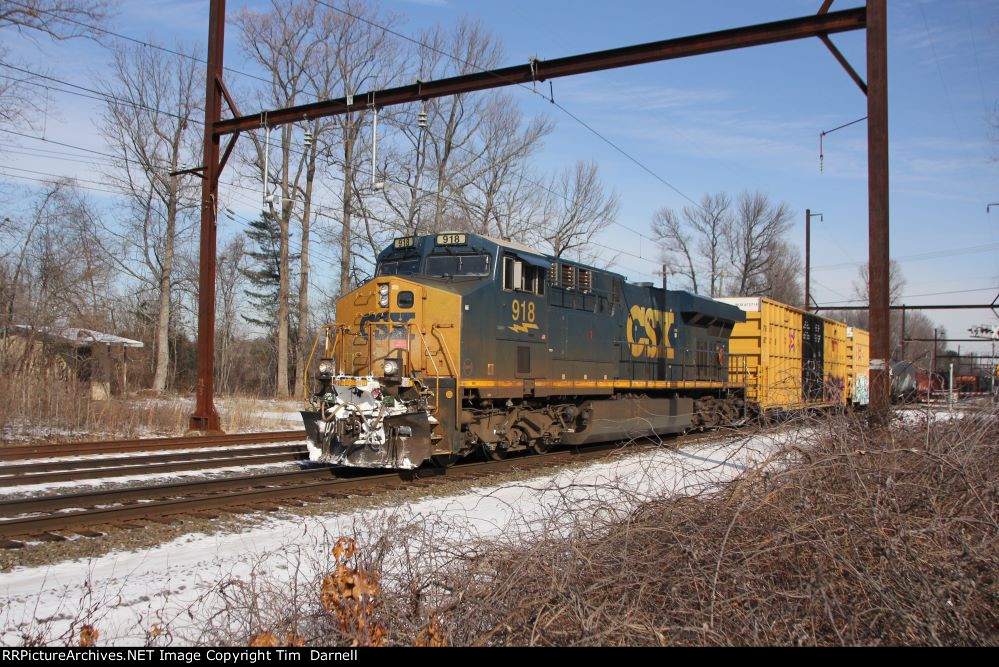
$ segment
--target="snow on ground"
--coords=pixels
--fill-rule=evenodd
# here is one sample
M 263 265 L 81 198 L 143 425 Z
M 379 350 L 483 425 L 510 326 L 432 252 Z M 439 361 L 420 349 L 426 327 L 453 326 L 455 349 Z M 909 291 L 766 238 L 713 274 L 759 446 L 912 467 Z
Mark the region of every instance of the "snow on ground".
M 256 413 L 258 417 L 269 420 L 294 422 L 300 426 L 302 423 L 302 415 L 298 412 L 281 412 L 265 411 Z
M 88 435 L 88 432 L 76 429 L 72 429 L 35 425 L 25 420 L 13 420 L 0 428 L 0 442 L 32 442 L 49 440 L 53 438 L 76 438 Z
M 983 407 L 962 403 L 950 408 L 945 404 L 941 405 L 936 404 L 928 406 L 924 405 L 911 407 L 897 410 L 896 415 L 904 425 L 924 425 L 928 422 L 933 423 L 941 423 L 960 419 L 980 413 Z M 987 411 L 989 406 L 984 406 Z
M 579 521 L 599 520 L 625 514 L 641 502 L 658 497 L 707 491 L 761 462 L 791 440 L 809 436 L 808 432 L 787 430 L 783 434 L 710 440 L 679 450 L 665 448 L 624 455 L 607 462 L 576 467 L 531 479 L 475 488 L 459 495 L 427 498 L 396 507 L 286 518 L 266 518 L 253 528 L 234 534 L 185 536 L 157 547 L 133 552 L 116 552 L 84 562 L 77 561 L 36 568 L 19 568 L 0 574 L 0 643 L 19 643 L 22 631 L 33 629 L 58 638 L 83 615 L 101 631 L 101 644 L 124 644 L 143 641 L 153 622 L 170 629 L 175 643 L 194 643 L 199 639 L 198 621 L 222 605 L 227 591 L 264 580 L 286 592 L 292 584 L 312 581 L 327 560 L 331 544 L 340 535 L 354 535 L 362 548 L 387 529 L 418 529 L 440 548 L 479 539 L 527 541 L 543 533 L 550 536 L 579 525 Z

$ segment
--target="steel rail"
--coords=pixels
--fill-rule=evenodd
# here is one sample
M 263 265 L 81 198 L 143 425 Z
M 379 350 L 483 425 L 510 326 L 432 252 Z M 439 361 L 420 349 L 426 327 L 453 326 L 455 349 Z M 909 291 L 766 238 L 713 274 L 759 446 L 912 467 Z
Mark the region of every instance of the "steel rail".
M 29 458 L 47 458 L 88 454 L 121 453 L 135 451 L 161 451 L 165 450 L 221 447 L 225 446 L 300 441 L 307 437 L 304 430 L 251 433 L 138 439 L 49 444 L 20 445 L 0 448 L 0 461 L 8 461 Z
M 211 468 L 300 461 L 308 458 L 308 449 L 303 445 L 285 445 L 240 451 L 235 453 L 226 450 L 209 452 L 195 452 L 107 459 L 81 459 L 3 467 L 0 471 L 0 487 L 39 484 L 55 482 L 118 477 L 132 475 L 148 475 Z
M 310 470 L 272 473 L 211 480 L 188 481 L 119 489 L 92 491 L 0 501 L 0 517 L 14 517 L 33 512 L 52 511 L 136 501 L 143 501 L 203 493 L 217 494 L 241 488 L 279 484 L 296 483 L 332 477 L 331 468 L 323 467 Z

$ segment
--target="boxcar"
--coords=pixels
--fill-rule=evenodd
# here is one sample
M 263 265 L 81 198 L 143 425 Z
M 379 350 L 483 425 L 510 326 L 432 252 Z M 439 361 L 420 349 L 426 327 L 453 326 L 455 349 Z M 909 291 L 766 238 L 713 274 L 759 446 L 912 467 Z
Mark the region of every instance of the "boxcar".
M 861 385 L 866 389 L 866 381 L 857 380 L 859 373 L 866 379 L 866 365 L 862 372 L 859 367 L 869 362 L 866 332 L 848 327 L 844 324 L 764 297 L 730 297 L 717 300 L 739 307 L 746 312 L 746 321 L 734 325 L 731 341 L 730 376 L 732 380 L 745 382 L 747 402 L 763 413 L 799 410 L 803 408 L 843 406 L 856 395 L 859 403 L 860 393 L 853 387 Z

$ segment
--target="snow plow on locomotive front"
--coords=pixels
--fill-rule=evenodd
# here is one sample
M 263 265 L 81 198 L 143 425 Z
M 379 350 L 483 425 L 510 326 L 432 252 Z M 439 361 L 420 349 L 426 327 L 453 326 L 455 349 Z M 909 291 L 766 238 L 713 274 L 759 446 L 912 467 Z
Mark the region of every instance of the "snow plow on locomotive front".
M 392 250 L 400 256 L 392 261 L 380 261 L 378 276 L 337 301 L 337 322 L 321 329 L 312 353 L 322 349 L 309 409 L 302 412 L 313 458 L 341 465 L 374 468 L 411 469 L 437 457 L 451 454 L 450 432 L 440 427 L 442 418 L 453 419 L 457 372 L 454 365 L 460 350 L 460 296 L 454 292 L 400 276 L 414 247 L 396 245 Z M 466 262 L 465 271 L 476 274 L 488 274 L 488 259 Z

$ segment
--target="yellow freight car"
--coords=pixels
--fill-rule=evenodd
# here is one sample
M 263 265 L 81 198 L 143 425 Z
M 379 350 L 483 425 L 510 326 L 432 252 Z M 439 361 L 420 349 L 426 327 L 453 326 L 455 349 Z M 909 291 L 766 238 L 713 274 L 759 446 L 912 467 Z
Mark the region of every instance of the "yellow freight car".
M 849 402 L 856 406 L 866 406 L 869 402 L 870 335 L 868 331 L 854 327 L 847 327 L 847 349 L 848 365 L 847 386 Z
M 746 382 L 746 400 L 761 412 L 789 411 L 809 407 L 829 407 L 846 405 L 849 362 L 846 325 L 764 297 L 718 298 L 747 312 L 747 322 L 735 324 L 730 342 L 730 380 Z
M 848 398 L 847 382 L 849 373 L 847 325 L 838 321 L 820 318 L 823 324 L 824 330 L 823 342 L 824 346 L 822 363 L 824 384 L 823 389 L 823 402 L 839 405 L 846 405 Z

